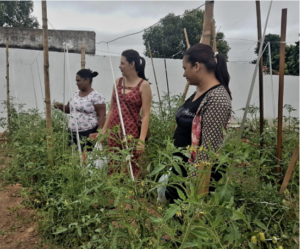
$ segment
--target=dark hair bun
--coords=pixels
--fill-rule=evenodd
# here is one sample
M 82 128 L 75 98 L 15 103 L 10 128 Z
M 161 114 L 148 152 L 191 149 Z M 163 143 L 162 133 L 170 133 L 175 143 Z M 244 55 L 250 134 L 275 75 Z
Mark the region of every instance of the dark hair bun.
M 93 79 L 95 77 L 98 75 L 98 72 L 92 72 L 91 74 Z

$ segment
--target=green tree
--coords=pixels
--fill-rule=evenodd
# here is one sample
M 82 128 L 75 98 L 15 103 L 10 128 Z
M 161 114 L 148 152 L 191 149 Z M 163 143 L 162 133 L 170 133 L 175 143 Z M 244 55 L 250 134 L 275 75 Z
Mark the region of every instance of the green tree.
M 182 17 L 176 16 L 172 13 L 170 13 L 161 19 L 160 23 L 154 27 L 149 29 L 144 32 L 143 37 L 145 48 L 146 48 L 144 54 L 149 57 L 148 42 L 149 40 L 151 47 L 152 56 L 156 58 L 168 58 L 172 57 L 178 59 L 182 59 L 183 55 L 182 54 L 187 48 L 185 37 L 183 29 L 186 28 L 188 35 L 190 46 L 200 42 L 203 26 L 204 10 L 196 10 L 192 11 L 186 10 Z M 220 32 L 216 36 L 217 44 L 217 48 L 218 52 L 224 55 L 228 60 L 228 52 L 230 49 L 227 42 L 224 40 L 224 34 Z
M 18 0 L 20 1 L 0 1 L 0 28 L 1 26 L 8 27 L 12 27 L 33 28 L 38 28 L 39 24 L 36 17 L 31 16 L 32 10 L 33 12 L 34 5 L 33 1 L 22 1 Z
M 285 54 L 285 74 L 288 75 L 299 75 L 299 42 L 296 42 L 295 45 L 286 45 Z M 279 71 L 280 56 L 280 36 L 276 34 L 269 34 L 265 36 L 265 46 L 270 41 L 271 51 L 272 69 L 276 71 Z M 269 67 L 269 58 L 268 49 L 266 49 L 263 55 L 263 65 Z M 258 54 L 258 45 L 255 49 L 255 54 L 259 55 Z M 255 64 L 257 60 L 253 60 L 252 63 Z
M 292 75 L 299 75 L 299 41 L 295 42 L 296 45 L 287 45 L 286 48 L 286 66 L 287 74 Z

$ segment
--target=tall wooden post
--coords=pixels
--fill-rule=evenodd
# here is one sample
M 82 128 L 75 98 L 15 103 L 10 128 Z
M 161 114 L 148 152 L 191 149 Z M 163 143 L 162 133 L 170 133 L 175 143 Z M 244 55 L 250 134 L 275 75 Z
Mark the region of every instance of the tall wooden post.
M 213 20 L 212 22 L 212 29 L 211 27 L 212 32 L 213 42 L 213 47 L 212 45 L 213 52 L 217 52 L 216 39 L 215 23 Z M 215 59 L 216 61 L 218 60 L 216 59 Z
M 203 25 L 203 29 L 201 38 L 200 43 L 207 44 L 205 45 L 210 45 L 211 43 L 211 38 L 212 34 L 211 29 L 212 26 L 211 25 L 213 21 L 213 15 L 214 1 L 206 1 L 205 8 L 204 18 Z
M 202 36 L 200 42 L 207 45 L 211 45 L 212 29 L 213 15 L 214 1 L 206 1 L 204 19 Z M 198 193 L 204 196 L 208 195 L 210 180 L 211 172 L 206 172 L 208 173 L 199 173 L 198 179 L 201 176 L 201 180 L 199 179 L 201 182 L 202 180 L 204 184 Z
M 48 134 L 47 144 L 48 150 L 51 146 L 50 145 L 50 139 L 52 127 L 51 112 L 51 99 L 50 94 L 49 73 L 49 62 L 48 41 L 48 34 L 47 13 L 47 5 L 46 1 L 42 1 L 42 10 L 43 30 L 43 42 L 44 62 L 44 75 L 45 93 L 46 113 L 46 126 Z
M 85 58 L 85 44 L 82 44 L 81 47 L 81 69 L 85 69 L 85 63 L 86 65 Z
M 7 87 L 6 85 L 7 91 L 7 130 L 9 130 L 10 126 L 10 94 L 9 77 L 9 56 L 8 43 L 9 45 L 8 40 L 8 38 L 7 37 L 6 44 L 6 73 Z
M 261 56 L 259 64 L 259 99 L 260 119 L 260 136 L 263 136 L 262 135 L 264 128 L 264 104 L 263 84 L 263 75 L 262 71 L 263 63 L 263 56 Z M 258 49 L 260 46 L 260 42 L 262 38 L 261 24 L 261 20 L 260 1 L 258 0 L 255 1 L 256 5 L 257 24 L 258 40 Z M 261 137 L 260 144 L 260 145 L 262 149 L 264 143 L 262 137 Z M 261 148 L 260 150 L 260 157 L 262 154 L 262 150 Z
M 182 99 L 182 104 L 185 100 L 185 98 L 189 88 L 189 82 L 186 82 L 186 83 L 183 94 Z M 190 47 L 190 45 L 187 33 L 186 28 L 184 28 L 184 32 L 187 45 L 188 50 Z
M 160 108 L 162 116 L 163 117 L 164 117 L 162 109 L 162 107 L 160 95 L 157 81 L 155 70 L 152 56 L 151 49 L 149 41 L 148 42 L 148 47 L 151 60 L 154 74 L 154 76 L 156 84 L 158 96 L 159 100 Z
M 278 165 L 276 172 L 279 173 L 281 172 L 280 163 L 280 162 L 282 158 L 282 129 L 283 109 L 283 103 L 284 83 L 284 77 L 285 57 L 285 49 L 286 43 L 285 45 L 286 37 L 287 13 L 287 9 L 282 9 L 281 31 L 281 35 L 280 54 L 279 77 L 279 91 L 278 112 L 278 121 L 277 142 L 277 151 Z

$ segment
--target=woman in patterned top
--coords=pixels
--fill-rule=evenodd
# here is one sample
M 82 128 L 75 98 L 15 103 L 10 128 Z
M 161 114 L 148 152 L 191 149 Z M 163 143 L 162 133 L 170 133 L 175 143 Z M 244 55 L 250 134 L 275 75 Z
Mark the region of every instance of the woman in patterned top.
M 137 165 L 137 161 L 139 157 L 145 150 L 144 144 L 148 129 L 149 124 L 152 95 L 150 86 L 144 74 L 145 66 L 145 59 L 139 55 L 137 51 L 131 49 L 123 52 L 122 55 L 120 65 L 119 67 L 122 73 L 123 77 L 116 80 L 118 98 L 119 98 L 122 116 L 127 137 L 129 142 L 131 137 L 140 140 L 132 152 L 133 156 L 131 162 L 134 176 L 138 178 L 139 172 L 139 168 Z M 121 125 L 115 91 L 113 90 L 110 109 L 107 115 L 107 118 L 102 133 L 106 132 L 108 126 L 110 130 L 117 125 L 121 126 Z M 119 147 L 121 150 L 126 144 L 119 142 L 124 140 L 122 128 L 120 134 L 110 134 L 109 141 L 109 147 Z M 142 123 L 141 120 L 140 113 L 142 109 Z M 139 131 L 139 124 L 141 121 L 141 129 Z M 110 173 L 114 172 L 111 168 Z M 117 149 L 113 151 L 117 153 Z
M 191 85 L 197 86 L 198 90 L 193 94 L 186 101 L 176 112 L 176 117 L 177 127 L 174 136 L 174 146 L 184 148 L 191 147 L 191 158 L 189 159 L 181 153 L 175 155 L 182 157 L 184 162 L 189 162 L 195 165 L 199 165 L 200 163 L 209 159 L 207 155 L 204 151 L 212 150 L 216 152 L 221 145 L 223 140 L 223 128 L 227 129 L 229 123 L 231 118 L 231 93 L 229 89 L 229 83 L 230 77 L 227 69 L 226 60 L 223 55 L 213 52 L 211 46 L 203 44 L 196 44 L 188 49 L 184 55 L 183 62 L 184 76 Z M 179 197 L 175 188 L 167 187 L 166 197 L 172 202 Z M 215 173 L 212 169 L 212 178 L 219 180 L 221 176 L 219 172 Z M 183 176 L 187 178 L 187 171 L 181 166 Z M 173 167 L 172 172 L 178 176 L 178 173 Z
M 97 132 L 98 128 L 102 129 L 105 122 L 106 113 L 106 109 L 105 98 L 99 93 L 91 87 L 92 81 L 98 74 L 97 72 L 93 72 L 89 69 L 82 69 L 76 73 L 76 80 L 78 88 L 70 99 L 67 105 L 60 104 L 59 102 L 54 103 L 54 107 L 63 111 L 70 114 L 68 129 L 70 133 L 72 138 L 71 142 L 77 144 L 76 133 L 76 122 L 77 124 L 80 140 L 85 140 L 85 143 L 83 145 L 83 150 L 92 151 L 92 143 L 86 141 L 90 134 Z M 73 110 L 75 105 L 76 111 Z

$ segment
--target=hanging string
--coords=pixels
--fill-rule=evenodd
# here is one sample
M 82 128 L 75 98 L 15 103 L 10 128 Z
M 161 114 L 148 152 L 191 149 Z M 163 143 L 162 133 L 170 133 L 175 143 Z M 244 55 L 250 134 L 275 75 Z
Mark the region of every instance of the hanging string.
M 63 44 L 64 48 L 64 59 L 63 74 L 63 78 L 64 76 L 63 81 L 63 113 L 65 113 L 65 82 L 66 78 L 65 67 L 65 57 L 66 49 L 66 45 L 65 43 Z M 64 155 L 65 147 L 65 125 L 66 121 L 65 119 L 65 115 L 63 115 L 63 153 Z
M 40 75 L 39 68 L 37 60 L 37 57 L 35 61 L 36 62 L 37 68 L 39 79 L 41 94 L 43 100 L 44 110 L 45 111 L 46 110 L 45 99 L 43 93 L 42 85 Z
M 247 114 L 248 112 L 249 107 L 253 91 L 255 81 L 259 64 L 260 57 L 262 56 L 262 48 L 264 43 L 265 35 L 269 17 L 272 4 L 272 2 L 271 0 L 267 17 L 265 24 L 264 31 L 262 39 L 260 43 L 259 52 L 259 58 L 257 59 L 256 66 L 254 71 L 251 85 L 245 109 L 242 121 L 240 128 L 240 133 L 238 137 L 238 144 L 241 140 L 242 134 L 243 132 Z
M 13 79 L 14 84 L 12 85 L 14 85 L 15 97 L 17 105 L 17 109 L 16 110 L 18 118 L 18 122 L 20 125 L 20 121 L 19 112 L 20 114 L 19 106 L 18 97 L 16 87 L 15 75 L 14 70 L 14 65 L 11 61 L 10 63 L 12 67 L 12 71 Z
M 117 88 L 115 82 L 115 77 L 113 69 L 111 57 L 109 49 L 109 46 L 107 42 L 107 48 L 108 50 L 110 63 L 113 80 L 114 89 L 115 89 L 117 103 L 121 125 L 124 137 L 125 138 L 126 148 L 128 151 L 128 143 L 126 135 L 126 131 L 125 128 L 122 114 L 120 105 L 118 93 Z M 129 156 L 128 158 L 126 158 L 129 163 L 131 177 L 134 182 L 134 177 L 132 167 L 131 160 Z
M 71 77 L 70 76 L 70 64 L 69 59 L 68 48 L 72 48 L 72 46 L 70 44 L 64 43 L 66 47 L 66 60 L 68 67 L 67 66 L 68 77 L 68 81 L 70 85 L 71 100 L 70 101 L 70 113 L 72 118 L 71 110 L 73 106 L 73 112 L 74 116 L 73 117 L 75 120 L 76 133 L 77 145 L 80 159 L 80 163 L 81 167 L 83 167 L 82 152 L 80 140 L 79 135 L 77 119 L 77 115 L 76 106 L 74 102 L 74 95 L 72 91 L 72 85 L 70 81 Z M 71 133 L 72 135 L 72 130 Z
M 31 70 L 32 82 L 33 88 L 35 99 L 36 108 L 38 111 L 37 98 L 34 84 L 33 72 L 32 69 L 32 65 L 30 65 Z

